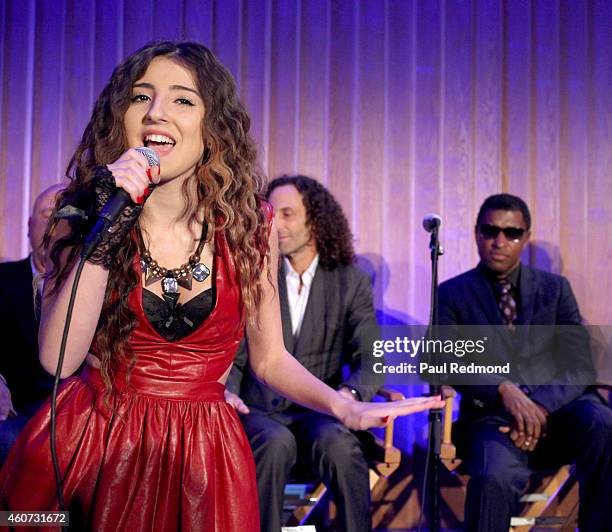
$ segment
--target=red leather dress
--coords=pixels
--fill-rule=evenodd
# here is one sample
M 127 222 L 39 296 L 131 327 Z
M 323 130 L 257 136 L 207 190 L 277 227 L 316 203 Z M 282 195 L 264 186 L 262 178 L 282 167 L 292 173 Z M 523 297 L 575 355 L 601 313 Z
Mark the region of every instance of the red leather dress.
M 216 304 L 199 329 L 179 341 L 169 342 L 158 334 L 145 317 L 142 305 L 142 285 L 131 293 L 129 303 L 140 319 L 130 341 L 137 360 L 127 384 L 127 368 L 120 368 L 113 377 L 115 392 L 112 396 L 110 409 L 104 402 L 104 387 L 98 371 L 90 368 L 64 382 L 57 401 L 57 444 L 60 468 L 64 475 L 64 498 L 69 509 L 72 529 L 102 531 L 165 531 L 250 532 L 259 530 L 255 467 L 247 439 L 234 409 L 223 400 L 224 386 L 217 382 L 230 366 L 243 333 L 240 323 L 243 312 L 240 291 L 223 237 L 217 237 L 215 260 Z M 0 501 L 3 510 L 57 510 L 54 478 L 49 445 L 50 409 L 47 402 L 31 420 L 13 448 L 0 473 Z

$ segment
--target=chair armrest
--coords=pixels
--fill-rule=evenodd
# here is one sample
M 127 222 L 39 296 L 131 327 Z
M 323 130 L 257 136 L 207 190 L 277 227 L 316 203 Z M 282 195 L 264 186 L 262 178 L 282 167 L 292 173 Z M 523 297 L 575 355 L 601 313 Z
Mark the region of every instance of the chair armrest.
M 457 393 L 452 387 L 443 384 L 442 389 L 442 394 L 445 403 L 444 410 L 444 415 L 442 441 L 440 454 L 441 460 L 448 469 L 451 470 L 455 469 L 462 462 L 456 456 L 456 448 L 452 441 L 452 421 L 453 403 Z
M 381 387 L 377 392 L 377 394 L 389 402 L 402 400 L 405 399 L 404 394 L 398 391 L 392 390 L 387 388 Z M 394 419 L 391 419 L 387 424 L 385 428 L 384 448 L 387 449 L 393 448 L 394 423 Z
M 388 401 L 397 401 L 405 399 L 404 394 L 398 391 L 382 387 L 378 389 L 377 394 L 383 398 Z
M 393 445 L 394 429 L 394 419 L 391 419 L 385 427 L 384 441 L 375 437 L 375 448 L 374 455 L 377 462 L 374 467 L 380 475 L 387 477 L 393 473 L 399 466 L 401 459 L 401 451 Z M 403 400 L 405 397 L 403 393 L 382 387 L 376 393 L 387 401 L 394 401 Z

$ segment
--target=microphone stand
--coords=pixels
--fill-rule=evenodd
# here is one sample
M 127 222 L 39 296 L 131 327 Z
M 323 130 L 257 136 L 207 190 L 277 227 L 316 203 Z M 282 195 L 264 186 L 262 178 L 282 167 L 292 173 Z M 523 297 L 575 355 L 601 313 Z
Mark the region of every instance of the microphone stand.
M 440 532 L 440 516 L 439 507 L 440 493 L 439 476 L 441 445 L 441 409 L 431 409 L 428 418 L 429 424 L 428 453 L 427 469 L 426 473 L 428 481 L 424 487 L 425 494 L 429 493 L 428 506 L 428 520 L 430 532 Z M 432 229 L 429 245 L 432 271 L 431 280 L 431 293 L 429 327 L 429 339 L 438 339 L 438 259 L 443 253 L 443 249 L 440 245 L 438 236 L 439 226 L 437 225 Z M 430 386 L 430 396 L 441 395 L 441 387 L 438 377 L 435 373 Z

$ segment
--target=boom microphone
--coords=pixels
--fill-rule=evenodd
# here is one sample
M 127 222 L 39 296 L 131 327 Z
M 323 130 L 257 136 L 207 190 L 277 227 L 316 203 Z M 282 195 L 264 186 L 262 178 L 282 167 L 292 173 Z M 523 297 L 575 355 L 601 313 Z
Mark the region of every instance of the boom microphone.
M 100 213 L 96 223 L 90 232 L 86 239 L 80 256 L 86 261 L 98 246 L 104 234 L 117 219 L 126 207 L 133 203 L 130 196 L 124 189 L 118 188 L 108 200 Z M 156 152 L 150 148 L 144 147 L 134 148 L 145 157 L 150 167 L 160 166 L 160 161 Z
M 435 230 L 439 228 L 442 222 L 440 216 L 436 214 L 431 213 L 426 215 L 423 219 L 422 223 L 423 227 L 426 231 L 430 233 Z

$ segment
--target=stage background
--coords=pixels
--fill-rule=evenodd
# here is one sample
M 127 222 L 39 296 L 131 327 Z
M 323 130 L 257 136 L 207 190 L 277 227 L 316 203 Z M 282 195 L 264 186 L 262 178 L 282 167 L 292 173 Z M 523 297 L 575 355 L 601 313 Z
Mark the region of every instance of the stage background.
M 526 1 L 522 0 L 386 0 L 336 1 L 314 0 L 185 0 L 181 1 L 91 0 L 6 0 L 0 3 L 0 257 L 14 259 L 27 255 L 27 216 L 34 198 L 45 187 L 60 180 L 99 91 L 120 59 L 151 39 L 193 39 L 209 45 L 236 77 L 241 95 L 253 117 L 253 135 L 261 147 L 261 161 L 271 177 L 284 173 L 303 173 L 322 180 L 339 199 L 349 217 L 363 265 L 373 271 L 376 306 L 385 323 L 421 323 L 427 321 L 429 290 L 428 237 L 420 225 L 423 215 L 435 211 L 443 217 L 441 237 L 446 252 L 440 263 L 441 280 L 458 274 L 477 263 L 472 227 L 479 204 L 490 194 L 505 191 L 521 195 L 533 210 L 533 243 L 524 261 L 569 277 L 586 319 L 593 324 L 612 324 L 612 271 L 609 264 L 612 257 L 612 3 L 605 0 Z M 398 440 L 408 452 L 425 441 L 424 417 L 412 417 L 399 423 Z

